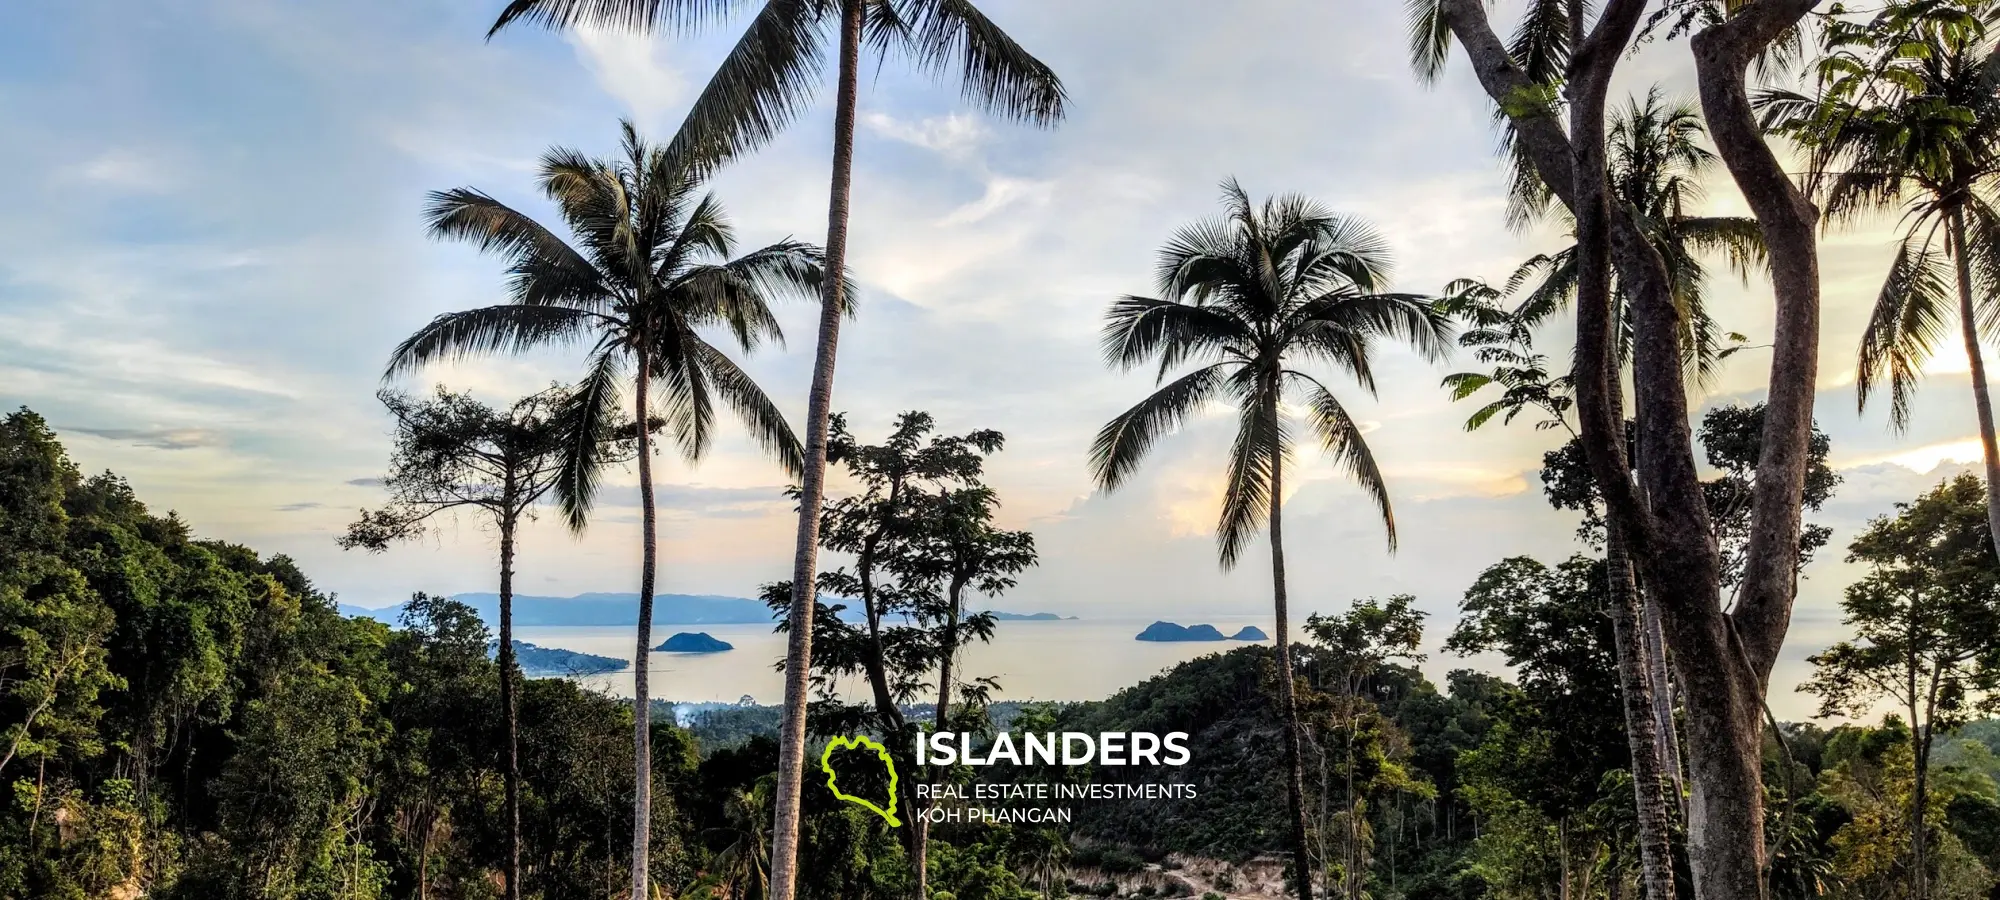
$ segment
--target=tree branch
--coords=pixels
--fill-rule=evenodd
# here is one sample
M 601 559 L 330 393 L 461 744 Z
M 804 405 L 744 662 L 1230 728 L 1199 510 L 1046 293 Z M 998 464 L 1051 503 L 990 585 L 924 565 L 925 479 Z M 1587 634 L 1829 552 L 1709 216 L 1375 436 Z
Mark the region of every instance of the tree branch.
M 1765 140 L 1747 96 L 1747 69 L 1751 62 L 1818 5 L 1820 0 L 1757 0 L 1725 22 L 1701 31 L 1692 41 L 1702 107 L 1712 141 L 1764 232 L 1776 302 L 1773 347 L 1766 413 L 1753 495 L 1751 527 L 1739 602 L 1733 614 L 1734 624 L 1760 679 L 1767 679 L 1785 636 L 1796 591 L 1803 492 L 1809 461 L 1812 402 L 1816 387 L 1820 303 L 1816 235 L 1819 212 L 1793 182 Z

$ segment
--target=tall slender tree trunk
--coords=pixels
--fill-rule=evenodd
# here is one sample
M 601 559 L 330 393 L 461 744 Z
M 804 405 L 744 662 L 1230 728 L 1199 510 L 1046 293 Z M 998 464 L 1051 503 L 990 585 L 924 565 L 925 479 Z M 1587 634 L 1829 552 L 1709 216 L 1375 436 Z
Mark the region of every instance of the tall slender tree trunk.
M 1652 683 L 1653 711 L 1661 770 L 1666 773 L 1670 800 L 1679 817 L 1686 817 L 1686 794 L 1677 724 L 1674 715 L 1674 689 L 1671 681 L 1661 614 L 1657 601 L 1651 598 L 1634 579 L 1641 610 L 1647 671 Z
M 1996 430 L 1990 393 L 1979 336 L 1977 314 L 1972 293 L 1972 277 L 1969 254 L 1966 250 L 1966 231 L 1962 211 L 1954 210 L 1950 218 L 1951 237 L 1957 269 L 1958 295 L 1962 335 L 1968 361 L 1985 471 L 1989 529 L 1996 553 L 2000 555 L 2000 446 L 1996 446 Z
M 1926 825 L 1928 749 L 1927 722 L 1918 709 L 1918 684 L 1917 667 L 1914 662 L 1907 667 L 1910 722 L 1910 748 L 1912 752 L 1913 785 L 1909 815 L 1911 843 L 1911 858 L 1910 875 L 1912 900 L 1928 900 L 1928 856 Z
M 505 736 L 504 785 L 504 811 L 507 833 L 504 895 L 506 900 L 520 900 L 520 841 L 519 784 L 517 674 L 513 641 L 512 612 L 516 517 L 515 512 L 516 490 L 511 466 L 504 491 L 500 535 L 499 640 L 498 661 Z
M 873 579 L 874 560 L 879 538 L 870 537 L 857 560 L 857 572 L 861 582 L 868 637 L 864 665 L 878 714 L 891 748 L 905 747 L 900 739 L 908 730 L 905 718 L 892 697 L 887 679 L 886 656 L 881 637 L 882 610 L 878 605 Z M 913 790 L 915 779 L 920 772 L 910 755 L 908 770 L 913 777 L 899 779 L 897 788 L 902 808 L 909 811 L 905 818 L 908 826 L 902 837 L 910 856 L 914 881 L 913 894 L 916 900 L 928 899 L 927 876 L 927 822 Z M 892 485 L 888 501 L 893 514 L 900 491 L 900 483 Z M 891 749 L 895 753 L 905 753 L 901 749 Z
M 946 715 L 949 707 L 955 655 L 958 645 L 958 632 L 960 609 L 965 581 L 960 577 L 954 575 L 947 592 L 947 613 L 941 650 L 938 705 L 936 711 L 936 728 L 943 731 L 947 722 Z
M 1666 795 L 1667 780 L 1660 766 L 1651 673 L 1643 649 L 1641 618 L 1633 571 L 1622 530 L 1615 522 L 1608 522 L 1605 560 L 1609 582 L 1609 601 L 1632 767 L 1638 823 L 1641 870 L 1646 900 L 1673 900 L 1675 895 L 1671 850 L 1671 816 Z
M 1363 874 L 1363 855 L 1360 843 L 1360 819 L 1363 809 L 1361 799 L 1356 796 L 1355 779 L 1356 760 L 1355 753 L 1355 734 L 1359 725 L 1358 704 L 1359 684 L 1350 679 L 1346 713 L 1348 720 L 1345 737 L 1345 780 L 1344 789 L 1348 808 L 1346 818 L 1347 829 L 1346 858 L 1344 867 L 1345 895 L 1349 900 L 1362 900 L 1364 883 Z
M 807 413 L 805 454 L 794 565 L 778 780 L 772 840 L 770 900 L 793 900 L 796 888 L 811 653 L 812 624 L 816 591 L 816 565 L 831 402 L 840 324 L 847 302 L 843 295 L 863 10 L 862 0 L 842 0 L 842 19 L 824 278 L 817 347 Z
M 632 864 L 632 900 L 650 900 L 649 887 L 651 792 L 649 666 L 654 598 L 656 557 L 656 517 L 652 476 L 650 437 L 648 431 L 650 357 L 642 339 L 638 347 L 635 403 L 638 449 L 638 469 L 642 510 L 642 566 L 634 665 L 635 771 Z
M 1290 640 L 1282 533 L 1282 458 L 1273 463 L 1271 482 L 1269 534 L 1272 562 L 1275 642 L 1281 710 L 1284 722 L 1286 781 L 1297 896 L 1301 900 L 1312 900 L 1311 869 L 1303 791 L 1301 736 Z M 1276 416 L 1276 390 L 1270 392 L 1268 415 Z

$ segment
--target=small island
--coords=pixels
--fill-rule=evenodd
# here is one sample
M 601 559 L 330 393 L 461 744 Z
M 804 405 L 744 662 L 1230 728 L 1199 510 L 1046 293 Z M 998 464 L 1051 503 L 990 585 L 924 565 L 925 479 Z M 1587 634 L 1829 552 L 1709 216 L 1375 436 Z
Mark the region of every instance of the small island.
M 1267 634 L 1255 626 L 1246 626 L 1230 637 L 1231 640 L 1246 641 L 1262 641 L 1270 639 Z
M 1063 616 L 1048 612 L 1041 612 L 1026 614 L 1007 612 L 991 611 L 989 613 L 995 621 L 1075 621 L 1077 616 Z
M 715 638 L 704 632 L 690 633 L 682 632 L 674 635 L 653 649 L 657 652 L 684 653 L 713 653 L 733 650 L 733 645 Z
M 517 640 L 513 644 L 516 661 L 524 676 L 530 678 L 541 678 L 597 675 L 626 670 L 630 664 L 626 660 L 557 648 L 544 647 Z M 490 641 L 488 648 L 489 656 L 497 653 L 498 641 Z
M 1135 636 L 1135 640 L 1153 642 L 1191 642 L 1222 641 L 1227 639 L 1222 633 L 1211 625 L 1203 624 L 1192 626 L 1183 626 L 1176 623 L 1157 621 Z

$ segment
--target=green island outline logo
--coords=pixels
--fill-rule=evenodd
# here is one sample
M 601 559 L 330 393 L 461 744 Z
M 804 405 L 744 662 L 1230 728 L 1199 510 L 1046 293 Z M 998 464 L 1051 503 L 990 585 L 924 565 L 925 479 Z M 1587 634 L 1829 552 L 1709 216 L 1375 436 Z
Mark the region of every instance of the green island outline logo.
M 864 736 L 835 737 L 826 745 L 821 758 L 821 769 L 827 774 L 827 786 L 837 799 L 857 804 L 880 815 L 893 827 L 898 827 L 902 824 L 896 815 L 898 777 L 893 760 L 886 746 Z M 831 761 L 833 751 L 843 748 L 866 748 L 874 750 L 886 767 L 889 775 L 888 794 L 889 798 L 887 810 L 878 806 L 870 800 L 842 792 L 835 784 L 837 776 Z

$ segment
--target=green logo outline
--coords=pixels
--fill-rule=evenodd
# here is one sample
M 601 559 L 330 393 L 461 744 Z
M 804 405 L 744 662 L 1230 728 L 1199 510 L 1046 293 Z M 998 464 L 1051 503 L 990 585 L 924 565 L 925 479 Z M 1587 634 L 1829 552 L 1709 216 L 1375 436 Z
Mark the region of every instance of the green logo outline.
M 893 827 L 900 827 L 903 823 L 896 817 L 898 777 L 893 760 L 886 746 L 865 736 L 835 737 L 826 746 L 821 757 L 821 768 L 827 775 L 827 786 L 837 799 L 857 804 L 881 816 Z M 831 763 L 831 755 L 836 749 L 845 748 L 872 748 L 886 766 L 889 776 L 889 804 L 886 810 L 865 798 L 844 793 L 835 786 L 837 775 Z

